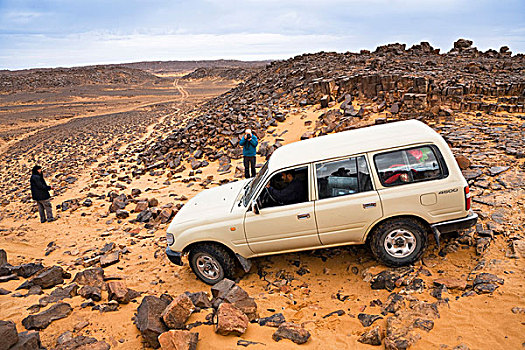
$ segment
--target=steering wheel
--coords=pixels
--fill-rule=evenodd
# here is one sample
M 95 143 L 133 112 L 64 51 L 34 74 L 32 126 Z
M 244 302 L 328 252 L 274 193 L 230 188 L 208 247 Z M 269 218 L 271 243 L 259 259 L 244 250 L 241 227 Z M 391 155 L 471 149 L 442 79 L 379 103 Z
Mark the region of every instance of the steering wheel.
M 275 199 L 271 194 L 268 188 L 266 186 L 263 193 L 272 201 L 277 204 L 282 205 L 283 203 Z

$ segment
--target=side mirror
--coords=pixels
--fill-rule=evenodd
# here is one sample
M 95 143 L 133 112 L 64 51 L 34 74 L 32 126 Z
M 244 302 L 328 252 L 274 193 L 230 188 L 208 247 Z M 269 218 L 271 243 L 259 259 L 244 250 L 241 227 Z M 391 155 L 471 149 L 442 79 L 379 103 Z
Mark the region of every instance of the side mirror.
M 259 215 L 260 213 L 259 207 L 256 200 L 255 199 L 252 203 L 252 209 L 254 213 L 254 214 Z

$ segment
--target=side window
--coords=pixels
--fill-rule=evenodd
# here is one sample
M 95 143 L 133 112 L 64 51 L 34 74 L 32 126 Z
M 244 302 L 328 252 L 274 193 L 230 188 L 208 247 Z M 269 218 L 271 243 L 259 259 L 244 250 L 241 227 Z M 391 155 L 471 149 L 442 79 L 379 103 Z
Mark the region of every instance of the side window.
M 446 177 L 449 173 L 438 149 L 432 146 L 422 146 L 413 148 L 379 154 L 374 157 L 374 161 L 376 166 L 381 183 L 385 186 L 393 186 L 410 183 L 439 179 Z
M 331 198 L 361 192 L 372 190 L 372 184 L 365 157 L 361 156 L 342 160 L 321 163 L 316 165 L 316 173 L 319 199 Z
M 309 200 L 308 191 L 308 167 L 301 167 L 295 169 L 287 170 L 277 173 L 271 177 L 269 181 L 265 186 L 258 198 L 258 203 L 261 209 L 269 207 L 294 204 L 305 202 Z

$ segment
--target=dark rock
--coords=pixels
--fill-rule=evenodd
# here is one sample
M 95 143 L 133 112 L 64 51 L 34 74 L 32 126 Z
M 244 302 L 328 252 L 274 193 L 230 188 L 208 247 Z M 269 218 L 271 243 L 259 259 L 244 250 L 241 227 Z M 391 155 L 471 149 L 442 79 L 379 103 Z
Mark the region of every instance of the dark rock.
M 44 266 L 40 263 L 26 263 L 28 264 L 24 264 L 17 266 L 13 267 L 12 271 L 18 275 L 19 276 L 24 278 L 28 278 L 32 276 L 44 268 Z
M 205 292 L 198 292 L 194 293 L 189 293 L 188 295 L 195 307 L 200 309 L 211 308 L 212 306 L 211 302 L 207 293 Z
M 298 344 L 303 344 L 307 342 L 310 337 L 310 333 L 306 329 L 299 325 L 292 323 L 285 322 L 280 325 L 277 330 L 271 337 L 277 342 L 283 339 L 288 339 Z
M 0 266 L 2 266 L 6 264 L 7 264 L 7 254 L 5 250 L 4 249 L 0 249 Z
M 40 338 L 40 333 L 36 331 L 25 331 L 18 334 L 19 339 L 17 344 L 10 348 L 9 350 L 35 350 L 46 349 L 42 346 Z
M 45 329 L 53 321 L 67 317 L 72 311 L 72 307 L 66 303 L 58 303 L 53 305 L 48 309 L 38 314 L 34 315 L 30 315 L 21 321 L 25 328 L 29 330 L 34 329 L 38 330 Z
M 29 289 L 31 286 L 38 285 L 44 289 L 52 287 L 56 285 L 64 282 L 64 275 L 67 273 L 59 266 L 51 266 L 53 267 L 48 267 L 41 270 L 36 274 L 28 281 L 25 282 L 20 286 L 16 289 Z
M 103 341 L 99 341 L 94 338 L 80 335 L 80 336 L 75 337 L 57 345 L 53 350 L 110 350 L 110 345 Z
M 13 345 L 17 343 L 19 338 L 18 335 L 15 323 L 11 321 L 0 321 L 0 349 L 9 349 Z
M 159 348 L 160 344 L 157 337 L 168 330 L 162 321 L 161 315 L 168 305 L 171 302 L 165 298 L 160 298 L 153 296 L 145 296 L 137 310 L 137 315 L 135 321 L 137 327 L 148 344 L 154 348 Z
M 389 312 L 394 314 L 399 310 L 405 305 L 405 302 L 403 296 L 399 294 L 395 293 L 391 293 L 388 298 L 385 304 L 382 308 L 382 312 L 381 313 L 386 316 Z
M 395 282 L 393 278 L 394 278 L 391 272 L 387 270 L 385 270 L 374 276 L 370 282 L 372 290 L 373 289 L 385 289 L 389 291 L 392 291 L 395 287 Z
M 91 268 L 77 273 L 72 281 L 80 285 L 96 286 L 102 289 L 106 288 L 104 280 L 104 270 L 99 267 L 94 267 L 96 268 Z
M 358 340 L 358 342 L 371 345 L 378 346 L 382 344 L 383 334 L 380 327 L 378 326 L 377 326 L 369 330 L 362 333 Z
M 63 288 L 58 287 L 53 290 L 49 296 L 46 296 L 40 299 L 39 302 L 40 305 L 45 306 L 51 303 L 54 303 L 67 298 L 71 298 L 77 295 L 78 287 L 77 283 L 73 283 Z M 30 287 L 32 288 L 36 286 Z
M 100 301 L 102 297 L 101 296 L 101 288 L 96 286 L 92 286 L 86 285 L 81 288 L 78 292 L 79 295 L 86 299 L 91 299 L 94 301 Z
M 431 320 L 429 320 L 418 318 L 416 320 L 415 318 L 414 324 L 413 324 L 415 328 L 419 328 L 429 332 L 433 329 L 434 325 L 434 322 Z
M 481 284 L 476 284 L 474 287 L 474 291 L 479 294 L 485 294 L 492 293 L 499 287 L 495 284 L 489 283 L 479 283 Z
M 282 313 L 278 313 L 271 316 L 259 319 L 258 322 L 260 326 L 264 326 L 275 327 L 275 328 L 279 327 L 282 323 L 286 322 L 284 315 Z
M 119 304 L 117 301 L 113 300 L 112 300 L 107 303 L 103 303 L 92 307 L 92 310 L 97 310 L 101 312 L 101 313 L 117 311 L 119 306 Z
M 114 213 L 116 213 L 116 217 L 120 219 L 125 219 L 129 217 L 130 213 L 128 211 L 120 209 L 119 209 Z
M 258 317 L 257 310 L 257 305 L 254 299 L 250 297 L 247 292 L 243 290 L 240 286 L 236 285 L 227 292 L 222 301 L 227 302 L 232 304 L 238 308 L 247 315 L 250 321 L 254 320 Z
M 378 315 L 373 315 L 361 313 L 359 315 L 358 313 L 358 318 L 361 323 L 364 327 L 368 327 L 373 324 L 376 320 L 384 318 L 382 316 Z
M 505 281 L 501 278 L 493 274 L 487 273 L 480 273 L 478 274 L 477 274 L 473 282 L 474 286 L 479 284 L 488 283 L 497 283 L 503 286 L 504 282 Z
M 341 316 L 345 314 L 345 311 L 343 310 L 337 310 L 332 312 L 331 312 L 326 315 L 323 316 L 323 318 L 327 318 L 333 315 Z

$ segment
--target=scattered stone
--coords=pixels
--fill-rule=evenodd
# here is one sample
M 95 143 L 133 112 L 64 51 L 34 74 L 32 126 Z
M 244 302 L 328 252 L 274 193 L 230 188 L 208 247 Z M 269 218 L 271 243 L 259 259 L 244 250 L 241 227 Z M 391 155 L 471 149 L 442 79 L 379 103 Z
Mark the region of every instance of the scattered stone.
M 59 266 L 51 266 L 53 267 L 48 267 L 41 270 L 30 279 L 17 288 L 17 290 L 22 289 L 29 289 L 31 286 L 38 285 L 44 289 L 52 287 L 56 285 L 64 282 L 64 278 L 68 274 Z
M 104 341 L 99 341 L 92 337 L 88 337 L 80 335 L 57 345 L 54 350 L 109 350 L 111 346 Z
M 209 298 L 208 293 L 204 292 L 198 292 L 194 293 L 188 293 L 188 295 L 191 300 L 196 308 L 201 309 L 211 308 L 212 306 L 211 302 Z
M 358 342 L 375 346 L 378 346 L 382 344 L 382 341 L 384 337 L 383 333 L 381 330 L 380 326 L 377 326 L 373 328 L 362 333 L 358 340 Z
M 12 347 L 8 350 L 36 350 L 43 349 L 40 338 L 40 333 L 36 331 L 25 331 L 18 334 L 18 342 Z
M 292 323 L 286 322 L 280 325 L 277 330 L 272 336 L 273 339 L 278 342 L 282 339 L 288 339 L 298 344 L 303 344 L 307 342 L 310 337 L 310 333 L 306 329 L 300 325 Z
M 359 315 L 358 313 L 358 318 L 361 323 L 364 327 L 368 327 L 373 324 L 376 320 L 384 318 L 382 316 L 378 315 L 373 315 L 361 313 Z
M 104 290 L 106 287 L 104 280 L 104 270 L 99 267 L 94 267 L 96 268 L 91 268 L 77 273 L 72 281 L 80 285 L 96 286 Z
M 100 301 L 102 297 L 101 296 L 101 288 L 96 286 L 92 286 L 86 285 L 79 289 L 78 294 L 84 298 L 87 299 L 91 299 L 94 301 Z
M 286 322 L 284 315 L 281 313 L 277 313 L 273 315 L 268 317 L 262 318 L 259 319 L 258 322 L 260 326 L 265 326 L 278 328 L 282 323 Z
M 0 249 L 0 266 L 2 266 L 6 264 L 7 264 L 7 254 L 5 250 L 4 249 Z
M 38 314 L 34 315 L 30 315 L 23 319 L 22 323 L 26 329 L 30 330 L 34 329 L 39 330 L 47 328 L 53 321 L 67 317 L 72 312 L 72 308 L 69 304 L 65 303 L 58 303 L 53 305 L 48 309 Z
M 244 334 L 248 326 L 249 320 L 247 316 L 240 310 L 236 307 L 231 304 L 227 303 L 222 303 L 219 307 L 217 313 L 217 324 L 215 330 L 215 332 L 221 335 L 228 335 L 232 334 L 238 336 Z
M 163 350 L 196 350 L 197 346 L 199 333 L 194 333 L 189 331 L 183 330 L 171 330 L 161 334 L 158 338 L 160 345 Z
M 103 303 L 92 307 L 92 310 L 97 310 L 101 312 L 101 313 L 117 311 L 119 306 L 119 304 L 117 301 L 113 300 L 112 300 L 107 303 Z
M 67 298 L 71 298 L 77 295 L 78 287 L 77 283 L 73 283 L 63 288 L 59 287 L 52 291 L 50 295 L 44 297 L 39 300 L 39 304 L 42 306 L 45 306 L 51 303 L 54 303 Z M 33 285 L 32 289 L 35 287 Z
M 11 321 L 0 321 L 0 349 L 8 349 L 12 346 L 18 342 L 18 335 L 15 323 Z
M 168 330 L 162 321 L 161 315 L 171 301 L 166 298 L 160 298 L 153 296 L 145 296 L 137 310 L 137 315 L 135 319 L 135 324 L 150 347 L 159 348 L 160 344 L 157 337 Z
M 106 267 L 114 264 L 120 261 L 120 252 L 118 249 L 117 251 L 111 252 L 104 255 L 100 257 L 100 263 L 102 267 Z
M 237 346 L 249 347 L 247 346 L 251 345 L 261 345 L 265 346 L 265 344 L 260 342 L 255 342 L 241 339 L 237 341 Z
M 190 316 L 195 309 L 195 307 L 191 299 L 185 294 L 181 294 L 173 300 L 163 312 L 161 316 L 168 328 L 173 329 L 182 329 Z

